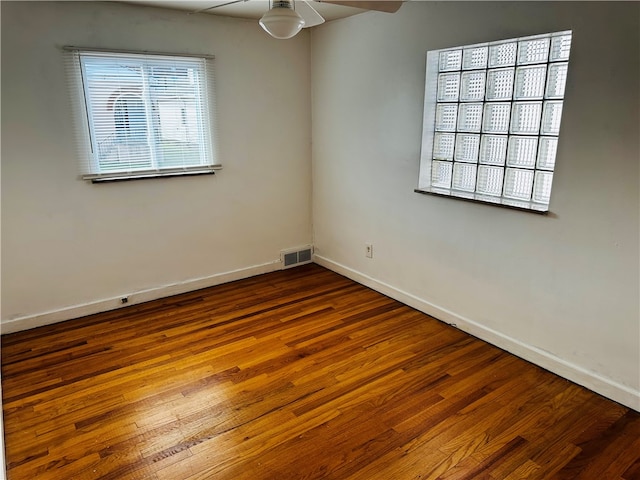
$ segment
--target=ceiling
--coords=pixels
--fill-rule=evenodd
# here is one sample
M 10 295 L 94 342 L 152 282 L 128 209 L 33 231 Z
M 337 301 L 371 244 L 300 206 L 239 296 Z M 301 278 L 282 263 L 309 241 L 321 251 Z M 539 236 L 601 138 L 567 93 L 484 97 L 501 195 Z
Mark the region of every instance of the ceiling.
M 124 3 L 143 5 L 181 10 L 186 14 L 190 14 L 217 5 L 224 5 L 204 12 L 198 13 L 198 15 L 207 14 L 227 16 L 243 18 L 258 19 L 269 9 L 270 4 L 269 0 L 242 0 L 235 4 L 225 5 L 230 0 L 184 0 L 115 0 Z M 313 8 L 328 21 L 361 13 L 368 10 L 358 8 L 311 1 Z

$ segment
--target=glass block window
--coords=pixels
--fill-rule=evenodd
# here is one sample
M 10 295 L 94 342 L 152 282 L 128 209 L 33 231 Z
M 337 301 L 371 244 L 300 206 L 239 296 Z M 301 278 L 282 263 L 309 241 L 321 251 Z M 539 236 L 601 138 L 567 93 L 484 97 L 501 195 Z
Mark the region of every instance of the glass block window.
M 428 52 L 420 184 L 416 191 L 462 198 L 536 211 L 548 212 L 560 130 L 572 35 L 571 31 L 559 32 Z

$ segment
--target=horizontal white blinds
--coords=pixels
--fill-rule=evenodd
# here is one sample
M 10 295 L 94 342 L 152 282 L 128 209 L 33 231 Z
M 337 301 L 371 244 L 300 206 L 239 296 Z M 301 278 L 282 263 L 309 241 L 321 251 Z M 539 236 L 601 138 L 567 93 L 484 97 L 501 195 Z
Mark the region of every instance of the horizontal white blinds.
M 195 171 L 211 169 L 216 163 L 212 141 L 212 114 L 213 100 L 211 59 L 173 56 L 82 51 L 73 53 L 79 64 L 77 71 L 82 87 L 91 155 L 85 168 L 88 178 L 121 177 L 127 173 L 137 174 L 158 172 Z

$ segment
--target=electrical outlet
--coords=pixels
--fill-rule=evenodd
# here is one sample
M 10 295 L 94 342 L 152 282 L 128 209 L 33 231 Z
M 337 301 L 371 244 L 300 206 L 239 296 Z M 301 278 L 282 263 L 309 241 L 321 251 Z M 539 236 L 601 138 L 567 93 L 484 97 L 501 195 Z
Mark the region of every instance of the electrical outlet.
M 365 246 L 365 254 L 367 258 L 372 258 L 373 256 L 373 245 L 370 243 L 366 243 Z

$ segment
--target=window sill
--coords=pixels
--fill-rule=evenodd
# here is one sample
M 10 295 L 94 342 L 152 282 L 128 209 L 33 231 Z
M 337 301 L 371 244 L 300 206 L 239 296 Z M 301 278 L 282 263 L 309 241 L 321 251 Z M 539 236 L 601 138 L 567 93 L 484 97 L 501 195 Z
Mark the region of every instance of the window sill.
M 549 215 L 549 210 L 548 205 L 529 201 L 524 201 L 499 197 L 495 197 L 473 193 L 465 192 L 442 188 L 435 188 L 414 189 L 414 191 L 421 194 L 432 195 L 478 203 L 491 205 L 511 209 L 528 212 L 541 215 Z
M 88 174 L 81 177 L 83 180 L 87 180 L 96 183 L 137 180 L 168 177 L 202 175 L 208 175 L 215 174 L 216 171 L 222 169 L 222 165 L 211 165 L 213 166 L 204 167 L 181 169 L 145 170 L 129 172 L 125 172 L 102 174 Z

